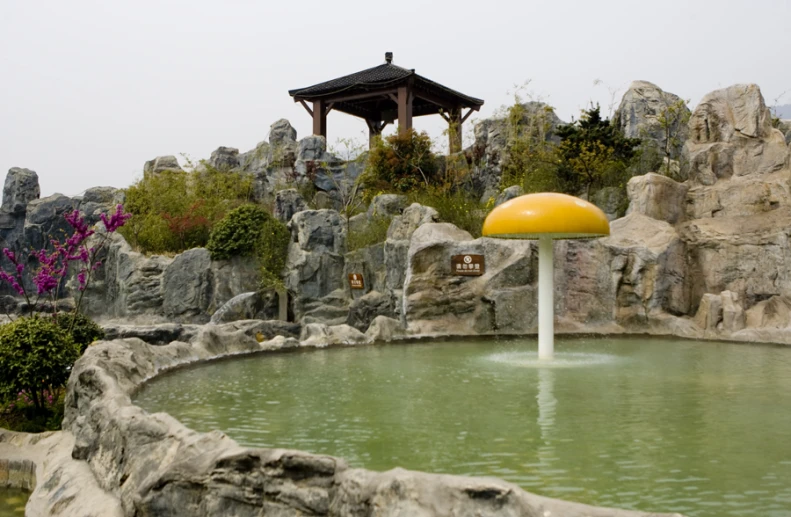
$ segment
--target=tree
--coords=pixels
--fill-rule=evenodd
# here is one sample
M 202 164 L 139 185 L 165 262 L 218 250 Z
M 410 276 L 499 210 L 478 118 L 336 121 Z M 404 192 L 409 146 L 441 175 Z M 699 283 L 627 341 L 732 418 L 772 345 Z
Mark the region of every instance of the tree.
M 594 185 L 618 184 L 620 177 L 635 154 L 642 140 L 628 138 L 608 119 L 602 119 L 600 112 L 600 106 L 596 106 L 582 112 L 580 119 L 569 124 L 558 126 L 554 132 L 562 139 L 558 150 L 561 162 L 559 169 L 560 180 L 567 183 L 567 189 L 573 193 L 583 187 L 589 199 Z
M 410 129 L 405 135 L 396 134 L 383 138 L 378 138 L 374 141 L 369 153 L 367 167 L 363 181 L 371 197 L 380 192 L 387 192 L 406 193 L 416 189 L 428 187 L 433 183 L 438 169 L 436 157 L 432 151 L 432 142 L 428 134 Z
M 687 102 L 681 99 L 674 102 L 669 102 L 667 96 L 663 95 L 664 106 L 657 118 L 664 135 L 664 146 L 663 151 L 664 155 L 663 166 L 665 175 L 672 176 L 671 163 L 675 150 L 679 148 L 683 143 L 680 136 L 683 128 L 687 125 L 692 114 L 687 107 Z

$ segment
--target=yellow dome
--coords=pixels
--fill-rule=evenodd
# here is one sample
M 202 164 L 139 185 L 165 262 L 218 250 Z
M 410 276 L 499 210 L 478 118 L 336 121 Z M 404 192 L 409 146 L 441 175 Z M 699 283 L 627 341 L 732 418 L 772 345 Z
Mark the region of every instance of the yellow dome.
M 563 239 L 576 238 L 591 238 L 610 235 L 609 223 L 604 212 L 593 204 L 573 196 L 556 193 L 538 193 L 520 196 L 508 201 L 497 207 L 488 215 L 484 223 L 482 233 L 486 237 L 534 239 L 544 236 Z

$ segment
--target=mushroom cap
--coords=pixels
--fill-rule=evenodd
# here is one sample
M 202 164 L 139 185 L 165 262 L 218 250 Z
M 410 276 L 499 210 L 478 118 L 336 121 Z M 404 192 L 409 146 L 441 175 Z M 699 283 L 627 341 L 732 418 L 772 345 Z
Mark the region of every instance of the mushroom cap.
M 483 225 L 483 236 L 502 238 L 537 239 L 543 236 L 548 236 L 554 239 L 574 239 L 602 237 L 610 234 L 609 222 L 603 211 L 591 203 L 573 196 L 557 193 L 537 193 L 520 196 L 510 200 L 495 208 L 487 217 Z

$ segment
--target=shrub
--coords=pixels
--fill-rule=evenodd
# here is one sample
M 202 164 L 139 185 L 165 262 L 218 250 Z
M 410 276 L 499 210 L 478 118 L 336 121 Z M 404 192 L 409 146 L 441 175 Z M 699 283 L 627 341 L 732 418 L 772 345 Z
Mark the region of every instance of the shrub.
M 286 225 L 271 216 L 261 227 L 259 237 L 255 242 L 255 255 L 259 261 L 261 274 L 261 288 L 266 289 L 274 289 L 283 290 L 284 286 L 280 276 L 286 264 L 291 235 Z
M 262 288 L 283 288 L 280 275 L 285 265 L 290 237 L 290 233 L 286 226 L 274 217 L 264 208 L 256 205 L 244 205 L 229 212 L 226 217 L 217 224 L 211 234 L 207 248 L 210 252 L 212 259 L 219 260 L 228 259 L 236 256 L 255 255 L 260 265 Z
M 352 232 L 348 232 L 347 237 L 347 246 L 349 251 L 360 249 L 386 241 L 387 234 L 392 218 L 384 216 L 374 216 L 368 220 L 366 225 L 363 229 Z
M 231 211 L 212 229 L 207 246 L 213 260 L 225 260 L 235 256 L 249 255 L 254 251 L 256 243 L 261 234 L 263 225 L 273 217 L 263 208 L 255 205 L 244 205 Z
M 75 346 L 77 346 L 81 355 L 89 345 L 95 341 L 105 338 L 105 331 L 91 319 L 83 314 L 78 312 L 74 313 L 58 313 L 56 321 L 59 327 L 70 335 Z
M 425 188 L 434 183 L 438 168 L 436 158 L 431 149 L 432 143 L 430 137 L 424 132 L 419 133 L 410 129 L 404 137 L 397 134 L 375 140 L 368 154 L 368 161 L 363 182 L 368 192 L 372 195 L 381 192 L 389 192 L 406 193 L 419 188 Z
M 135 216 L 120 232 L 132 246 L 146 253 L 180 252 L 193 247 L 207 245 L 212 227 L 223 218 L 228 211 L 252 200 L 252 178 L 239 172 L 217 169 L 203 161 L 201 169 L 188 172 L 175 170 L 147 174 L 140 180 L 126 190 L 126 209 Z
M 46 413 L 48 402 L 47 398 L 65 386 L 73 364 L 79 356 L 79 351 L 68 332 L 59 327 L 52 319 L 34 316 L 19 318 L 13 322 L 0 326 L 0 370 L 3 374 L 0 378 L 0 400 L 13 403 L 24 393 L 29 398 L 38 414 Z
M 475 238 L 480 237 L 484 220 L 487 214 L 486 207 L 482 205 L 480 201 L 465 191 L 459 190 L 452 192 L 443 192 L 437 189 L 425 189 L 410 195 L 410 202 L 416 202 L 436 209 L 441 221 L 450 223 L 468 232 Z

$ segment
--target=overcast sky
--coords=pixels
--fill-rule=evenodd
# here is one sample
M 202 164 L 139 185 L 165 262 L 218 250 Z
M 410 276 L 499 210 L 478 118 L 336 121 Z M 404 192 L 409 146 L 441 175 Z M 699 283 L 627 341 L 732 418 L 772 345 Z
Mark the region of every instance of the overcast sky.
M 636 0 L 442 1 L 301 0 L 294 2 L 258 0 L 190 1 L 145 0 L 0 0 L 0 172 L 17 165 L 38 171 L 43 196 L 58 192 L 73 196 L 94 185 L 127 186 L 141 175 L 144 161 L 159 155 L 184 153 L 195 159 L 206 158 L 218 145 L 236 147 L 245 152 L 267 137 L 270 124 L 280 118 L 288 118 L 303 138 L 311 131 L 311 119 L 299 104 L 294 104 L 287 91 L 381 64 L 385 50 L 394 52 L 395 63 L 464 93 L 486 100 L 479 117 L 487 117 L 510 100 L 514 85 L 530 80 L 529 90 L 555 106 L 561 119 L 568 120 L 591 101 L 598 101 L 607 112 L 613 88 L 621 94 L 632 80 L 648 80 L 695 103 L 707 92 L 741 82 L 759 83 L 769 105 L 787 91 L 780 104 L 791 102 L 791 73 L 787 27 L 791 14 L 790 0 L 667 0 L 655 3 Z M 366 138 L 364 121 L 333 112 L 327 117 L 330 144 L 339 137 Z M 439 137 L 444 123 L 439 116 L 416 118 L 415 126 Z

